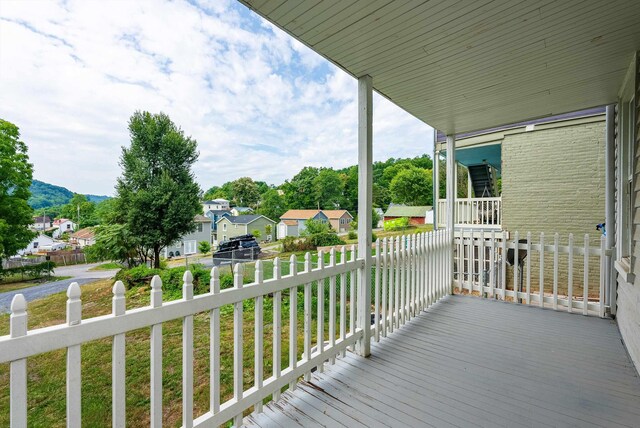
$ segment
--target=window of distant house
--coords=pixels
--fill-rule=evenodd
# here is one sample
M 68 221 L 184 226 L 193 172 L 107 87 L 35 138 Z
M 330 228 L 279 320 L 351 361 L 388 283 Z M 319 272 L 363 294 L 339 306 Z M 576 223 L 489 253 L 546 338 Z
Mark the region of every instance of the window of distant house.
M 237 224 L 234 224 L 234 228 L 237 229 L 238 225 L 237 227 Z
M 67 230 L 69 230 L 71 227 L 71 225 L 69 224 L 66 225 Z
M 198 232 L 202 232 L 203 231 L 203 227 L 202 223 L 198 223 L 197 228 Z
M 33 247 L 34 249 L 38 248 L 38 243 L 37 241 L 33 243 Z
M 227 225 L 225 222 L 223 225 L 223 231 L 226 231 L 227 229 Z

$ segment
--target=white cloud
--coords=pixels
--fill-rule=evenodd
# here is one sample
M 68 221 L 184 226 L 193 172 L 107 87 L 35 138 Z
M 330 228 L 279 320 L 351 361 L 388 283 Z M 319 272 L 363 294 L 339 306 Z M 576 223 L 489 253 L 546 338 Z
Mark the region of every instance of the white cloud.
M 0 4 L 0 117 L 19 126 L 35 169 L 35 177 L 83 193 L 111 194 L 119 170 L 120 147 L 128 144 L 127 120 L 135 110 L 164 111 L 199 143 L 201 156 L 194 170 L 203 189 L 246 175 L 278 184 L 307 165 L 342 167 L 356 163 L 357 132 L 356 81 L 303 45 L 233 1 L 157 2 L 16 1 L 4 0 Z M 378 95 L 374 99 L 374 147 L 376 160 L 412 156 L 431 151 L 431 129 Z

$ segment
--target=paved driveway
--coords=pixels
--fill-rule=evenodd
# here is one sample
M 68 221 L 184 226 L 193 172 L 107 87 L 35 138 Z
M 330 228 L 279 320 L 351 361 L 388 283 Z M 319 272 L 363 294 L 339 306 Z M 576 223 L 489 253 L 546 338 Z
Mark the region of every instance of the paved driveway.
M 95 271 L 88 270 L 101 263 L 92 264 L 59 267 L 54 270 L 54 275 L 59 276 L 70 276 L 73 278 L 51 282 L 19 290 L 2 293 L 0 293 L 0 313 L 9 312 L 12 299 L 17 294 L 22 294 L 28 302 L 60 292 L 65 291 L 72 282 L 77 282 L 81 286 L 94 281 L 113 277 L 117 272 L 117 270 Z

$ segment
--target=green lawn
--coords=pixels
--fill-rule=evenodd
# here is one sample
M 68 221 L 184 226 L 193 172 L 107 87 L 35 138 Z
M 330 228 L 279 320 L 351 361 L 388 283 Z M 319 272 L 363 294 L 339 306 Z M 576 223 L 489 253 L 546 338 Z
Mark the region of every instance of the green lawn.
M 122 264 L 115 262 L 107 262 L 109 263 L 104 263 L 91 268 L 88 270 L 93 271 L 110 270 L 121 269 L 123 268 Z
M 28 358 L 28 408 L 29 426 L 65 426 L 65 349 Z M 111 424 L 111 338 L 90 342 L 82 346 L 82 370 L 83 392 L 82 400 L 83 426 L 106 427 Z M 127 333 L 127 425 L 132 426 L 149 426 L 150 392 L 149 328 Z M 164 426 L 179 426 L 181 422 L 182 338 L 181 319 L 163 324 L 163 380 Z M 194 406 L 196 416 L 206 412 L 209 405 L 209 313 L 201 313 L 194 316 Z M 221 392 L 222 402 L 232 397 L 233 361 L 233 306 L 221 307 Z M 30 329 L 65 323 L 65 293 L 59 293 L 30 303 L 28 307 Z M 112 281 L 104 280 L 82 287 L 83 319 L 111 313 Z M 244 301 L 244 389 L 253 385 L 254 335 L 254 301 Z M 271 297 L 264 296 L 264 369 L 266 379 L 272 371 L 273 302 Z M 9 364 L 1 364 L 0 369 L 0 426 L 9 426 Z M 289 290 L 283 292 L 282 315 L 282 369 L 288 365 L 289 331 Z M 131 309 L 149 304 L 149 286 L 131 289 L 127 291 L 127 308 Z M 297 328 L 298 356 L 303 351 L 303 286 L 298 288 Z M 9 328 L 9 315 L 0 315 L 0 335 L 7 335 Z M 317 293 L 314 285 L 313 318 L 316 319 Z M 265 263 L 265 271 L 270 268 L 272 273 L 272 263 Z M 312 329 L 314 343 L 316 330 L 315 321 Z M 246 282 L 250 280 L 251 273 L 248 269 Z M 328 320 L 328 300 L 325 305 Z M 288 273 L 288 268 L 283 268 L 283 274 Z M 324 292 L 328 296 L 328 284 Z M 267 279 L 271 273 L 265 273 Z

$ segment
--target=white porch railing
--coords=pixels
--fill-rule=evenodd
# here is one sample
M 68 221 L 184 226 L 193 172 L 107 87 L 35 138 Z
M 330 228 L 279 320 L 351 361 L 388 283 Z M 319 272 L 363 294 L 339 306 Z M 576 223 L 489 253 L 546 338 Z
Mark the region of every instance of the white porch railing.
M 460 293 L 477 293 L 481 296 L 534 305 L 573 312 L 604 317 L 606 309 L 605 294 L 607 267 L 610 263 L 611 251 L 606 249 L 604 236 L 599 236 L 596 247 L 591 247 L 588 233 L 581 242 L 575 244 L 573 235 L 569 233 L 567 245 L 559 245 L 559 234 L 554 234 L 551 244 L 545 241 L 545 236 L 542 232 L 535 243 L 530 232 L 523 236 L 516 232 L 511 235 L 512 239 L 502 239 L 494 232 L 480 231 L 459 231 L 455 232 L 454 255 L 454 285 Z M 507 265 L 514 266 L 512 276 L 507 276 Z M 581 278 L 573 273 L 577 270 L 581 270 Z M 594 271 L 598 273 L 597 279 L 592 277 Z M 510 280 L 512 284 L 510 290 L 506 285 Z
M 230 420 L 238 427 L 248 408 L 260 413 L 263 400 L 270 397 L 277 400 L 283 387 L 295 388 L 299 377 L 309 378 L 312 369 L 322 371 L 325 361 L 331 363 L 365 335 L 363 329 L 356 325 L 356 274 L 365 268 L 364 258 L 355 259 L 355 247 L 351 248 L 350 259 L 344 247 L 338 263 L 335 250 L 331 251 L 328 266 L 324 262 L 324 254 L 320 251 L 316 269 L 308 252 L 305 257 L 304 271 L 298 273 L 296 257 L 291 255 L 288 275 L 282 277 L 280 260 L 275 258 L 273 278 L 264 280 L 263 261 L 256 262 L 255 281 L 243 285 L 243 267 L 239 263 L 234 270 L 234 287 L 220 291 L 219 268 L 212 268 L 209 293 L 194 296 L 193 277 L 188 270 L 183 276 L 183 299 L 169 302 L 162 301 L 162 282 L 157 275 L 151 280 L 151 305 L 126 311 L 124 284 L 118 280 L 113 287 L 112 314 L 82 320 L 81 290 L 77 283 L 70 284 L 67 293 L 67 323 L 31 330 L 27 329 L 27 304 L 21 294 L 15 296 L 11 306 L 10 335 L 0 337 L 0 363 L 10 362 L 10 419 L 12 428 L 27 426 L 27 358 L 50 351 L 66 348 L 66 418 L 68 426 L 81 426 L 82 369 L 82 345 L 103 338 L 112 338 L 112 426 L 123 427 L 126 423 L 126 391 L 125 350 L 127 334 L 141 328 L 150 328 L 150 423 L 152 427 L 161 427 L 163 414 L 163 323 L 178 319 L 182 320 L 182 423 L 183 427 L 218 426 Z M 377 241 L 372 259 L 372 316 L 362 317 L 366 321 L 373 319 L 372 326 L 366 325 L 373 340 L 378 340 L 403 325 L 419 312 L 450 292 L 451 244 L 447 242 L 447 230 Z M 210 355 L 210 410 L 194 418 L 194 315 L 203 313 L 209 315 Z M 220 389 L 220 307 L 233 304 L 233 397 L 222 404 Z M 304 300 L 303 350 L 299 351 L 296 340 L 289 340 L 289 365 L 282 368 L 282 296 L 289 298 L 289 308 L 297 308 L 298 296 Z M 243 385 L 245 370 L 251 370 L 243 365 L 243 313 L 245 300 L 254 303 L 255 335 L 254 386 L 246 390 Z M 273 300 L 273 373 L 264 379 L 263 310 L 266 297 Z M 298 312 L 291 309 L 289 319 L 289 337 L 298 337 Z M 317 300 L 316 338 L 313 342 L 312 325 L 314 293 Z M 325 305 L 327 284 L 329 288 L 327 309 Z
M 493 197 L 489 198 L 465 198 L 455 199 L 455 228 L 491 229 L 500 230 L 502 222 L 502 214 L 501 197 Z M 446 208 L 447 200 L 438 200 L 438 210 L 437 215 L 438 223 L 438 227 L 446 227 Z

